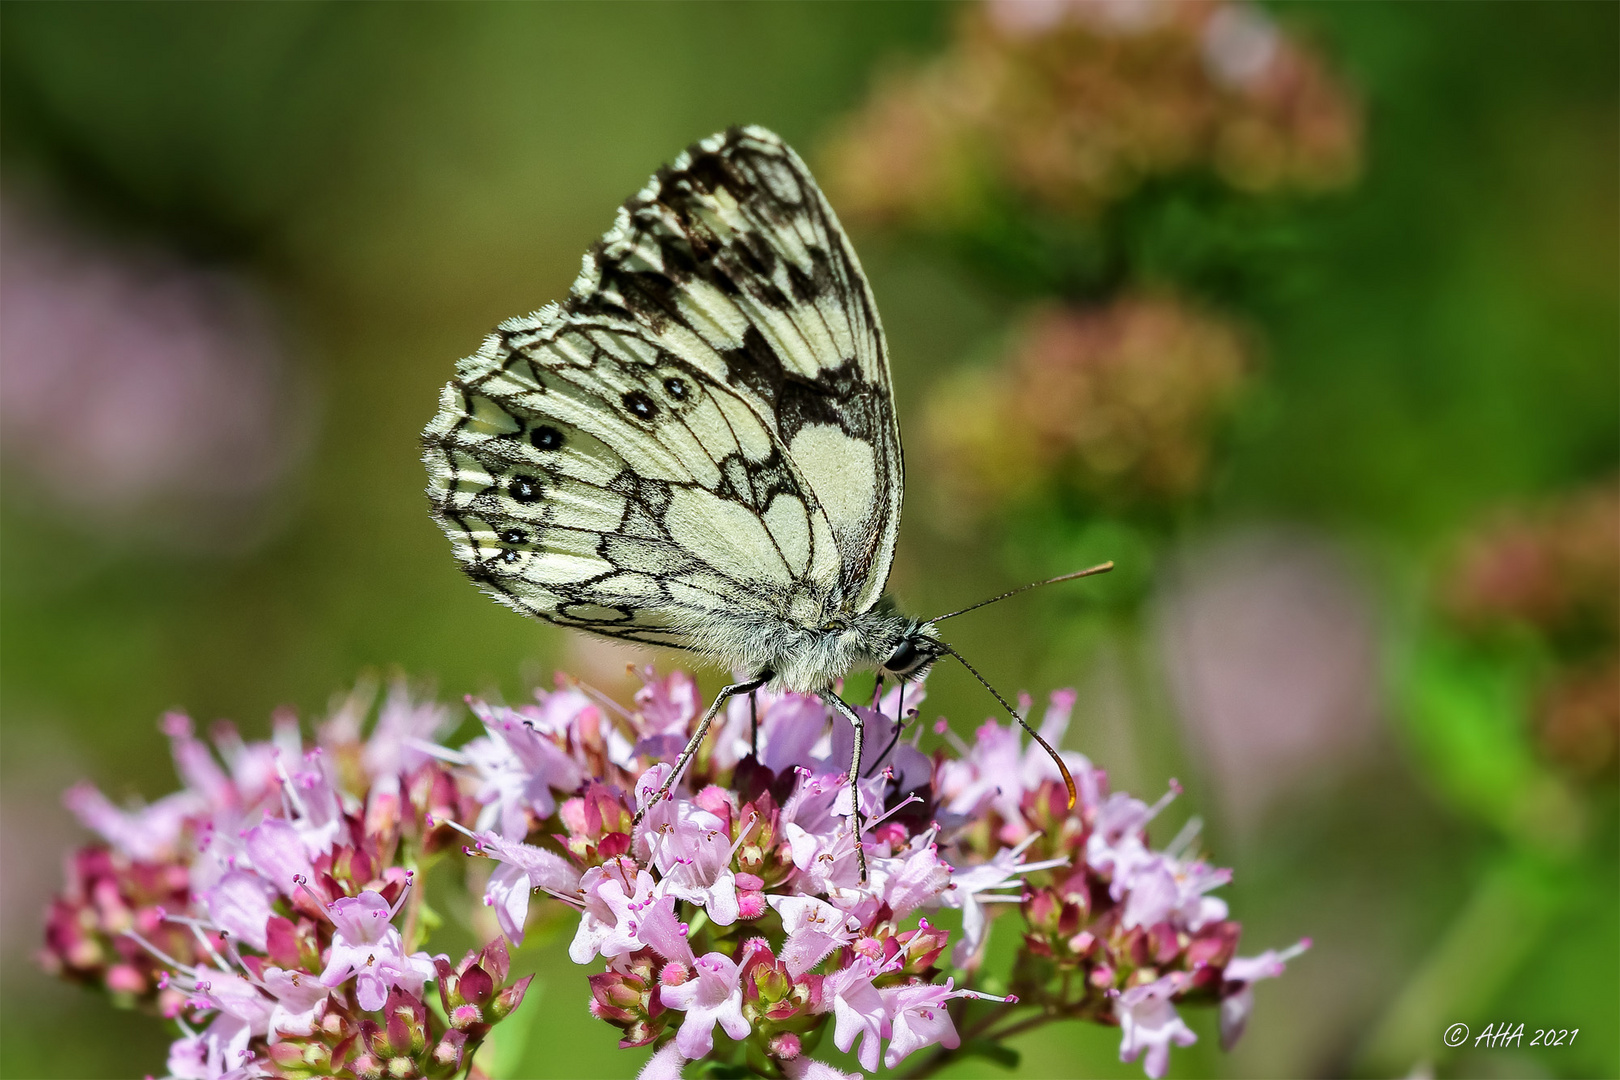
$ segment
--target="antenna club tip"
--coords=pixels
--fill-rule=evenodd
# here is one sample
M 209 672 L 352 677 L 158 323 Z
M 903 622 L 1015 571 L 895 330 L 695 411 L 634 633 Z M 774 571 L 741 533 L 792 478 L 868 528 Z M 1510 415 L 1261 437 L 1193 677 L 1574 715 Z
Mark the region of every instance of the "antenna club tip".
M 1066 809 L 1072 811 L 1077 803 L 1077 791 L 1076 786 L 1068 769 L 1064 766 L 1062 769 L 1067 792 L 1067 805 Z

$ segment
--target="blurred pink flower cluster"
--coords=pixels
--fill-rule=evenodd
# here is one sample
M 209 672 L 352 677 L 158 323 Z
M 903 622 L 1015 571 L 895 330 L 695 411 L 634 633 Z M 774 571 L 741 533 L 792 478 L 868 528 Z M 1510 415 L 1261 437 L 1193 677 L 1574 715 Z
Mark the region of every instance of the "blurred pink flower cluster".
M 1590 778 L 1612 777 L 1620 760 L 1620 545 L 1620 485 L 1613 478 L 1543 506 L 1510 510 L 1465 537 L 1440 589 L 1440 606 L 1453 624 L 1470 635 L 1483 638 L 1530 633 L 1545 644 L 1553 661 L 1535 705 L 1535 722 L 1543 753 L 1575 773 Z
M 841 213 L 851 217 L 932 226 L 958 224 L 1008 195 L 1063 213 L 1092 214 L 1155 176 L 1205 170 L 1241 191 L 1320 190 L 1345 185 L 1359 169 L 1361 123 L 1359 106 L 1316 54 L 1251 4 L 1221 0 L 994 0 L 965 11 L 948 52 L 925 66 L 891 74 L 827 149 L 825 175 Z
M 155 247 L 120 245 L 79 230 L 26 202 L 9 199 L 0 210 L 6 241 L 0 261 L 0 408 L 7 464 L 33 495 L 89 529 L 126 535 L 133 526 L 166 542 L 192 547 L 247 540 L 262 523 L 261 506 L 301 449 L 308 425 L 307 404 L 281 346 L 281 329 L 266 297 L 238 275 L 193 264 Z
M 1167 296 L 1126 296 L 1098 307 L 1040 306 L 1030 309 L 1014 332 L 1004 363 L 994 368 L 969 370 L 940 385 L 929 403 L 926 434 L 955 507 L 991 509 L 1057 484 L 1113 506 L 1174 502 L 1199 494 L 1208 482 L 1215 442 L 1257 364 L 1255 342 L 1229 319 Z
M 1161 808 L 1106 789 L 1106 777 L 1077 753 L 1064 755 L 1081 793 L 1072 810 L 1057 766 L 1014 727 L 987 722 L 966 745 L 937 722 L 948 746 L 930 755 L 919 750 L 921 687 L 896 688 L 864 710 L 870 770 L 858 786 L 867 828 L 851 832 L 850 725 L 813 697 L 764 693 L 732 705 L 666 799 L 655 797 L 702 709 L 695 682 L 681 672 L 657 679 L 650 670 L 628 709 L 569 680 L 513 708 L 469 700 L 485 732 L 457 748 L 439 743 L 450 714 L 395 690 L 366 736 L 354 701 L 325 724 L 310 750 L 285 718 L 270 742 L 250 744 L 223 728 L 211 752 L 179 717 L 167 724 L 186 789 L 141 809 L 119 810 L 88 786 L 71 791 L 68 802 L 105 842 L 80 854 L 47 926 L 47 964 L 61 973 L 155 1005 L 182 1027 L 169 1063 L 172 1076 L 445 1076 L 468 1065 L 483 1037 L 521 1001 L 528 979 L 511 982 L 505 942 L 520 944 L 537 894 L 577 913 L 570 958 L 589 967 L 590 1014 L 622 1030 L 621 1047 L 656 1045 L 644 1077 L 677 1077 L 688 1060 L 724 1061 L 772 1077 L 847 1076 L 810 1055 L 825 1038 L 870 1071 L 931 1050 L 911 1072 L 925 1076 L 967 1038 L 995 1040 L 1015 1026 L 1071 1017 L 1122 1027 L 1121 1057 L 1162 1076 L 1171 1046 L 1194 1042 L 1177 1004 L 1220 1004 L 1224 1042 L 1243 1030 L 1254 980 L 1278 974 L 1292 952 L 1235 958 L 1239 927 L 1210 893 L 1230 876 L 1191 855 L 1192 833 L 1156 851 L 1145 830 Z M 453 837 L 495 864 L 482 894 L 503 935 L 455 965 L 422 951 L 414 867 Z M 1010 975 L 982 971 L 994 914 L 1020 911 L 1022 940 Z M 1055 744 L 1065 731 L 1075 695 L 1053 694 L 1041 732 Z

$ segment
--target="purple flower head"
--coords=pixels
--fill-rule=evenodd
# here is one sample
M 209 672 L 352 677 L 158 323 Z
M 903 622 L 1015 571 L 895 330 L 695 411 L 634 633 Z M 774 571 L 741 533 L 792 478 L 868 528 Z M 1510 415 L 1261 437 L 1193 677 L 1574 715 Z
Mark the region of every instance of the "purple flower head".
M 760 760 L 725 760 L 740 717 L 693 762 L 687 784 L 660 795 L 672 764 L 647 761 L 658 739 L 683 737 L 702 703 L 687 677 L 648 678 L 633 713 L 571 685 L 515 709 L 472 703 L 485 732 L 459 751 L 429 743 L 444 717 L 396 688 L 367 743 L 360 740 L 366 705 L 340 708 L 312 751 L 283 723 L 272 743 L 246 743 L 230 729 L 216 729 L 217 758 L 178 716 L 168 723 L 188 789 L 171 802 L 126 814 L 88 787 L 74 790 L 69 804 L 124 850 L 86 849 L 75 864 L 77 891 L 54 907 L 46 961 L 193 1024 L 170 1054 L 174 1076 L 216 1077 L 325 1071 L 339 1046 L 355 1075 L 446 1075 L 465 1066 L 491 1029 L 520 1004 L 528 979 L 508 984 L 507 941 L 521 942 L 532 904 L 564 903 L 579 916 L 569 955 L 581 965 L 605 961 L 589 979 L 592 1015 L 620 1029 L 622 1046 L 660 1046 L 643 1075 L 669 1078 L 694 1059 L 730 1057 L 785 1076 L 834 1080 L 843 1074 L 807 1054 L 825 1034 L 869 1070 L 898 1067 L 920 1049 L 958 1047 L 950 1001 L 971 995 L 937 970 L 954 938 L 920 914 L 944 905 L 963 911 L 953 963 L 979 966 L 995 903 L 1017 902 L 1024 953 L 1073 978 L 1042 989 L 1071 1016 L 1121 1025 L 1121 1055 L 1162 1076 L 1172 1047 L 1192 1041 L 1178 1004 L 1219 1000 L 1223 1045 L 1239 1034 L 1253 1006 L 1252 982 L 1279 974 L 1296 949 L 1234 959 L 1240 928 L 1210 893 L 1230 875 L 1191 856 L 1194 822 L 1163 851 L 1150 848 L 1146 828 L 1175 792 L 1151 806 L 1122 793 L 1102 800 L 1103 775 L 1075 757 L 1080 806 L 1069 808 L 1056 769 L 1013 729 L 987 723 L 956 762 L 943 750 L 924 769 L 905 746 L 858 786 L 866 830 L 856 836 L 842 730 L 817 699 L 762 693 Z M 464 853 L 494 860 L 483 894 L 502 936 L 452 969 L 447 958 L 409 951 L 420 918 L 396 927 L 417 861 L 442 851 L 453 830 L 469 838 Z M 901 695 L 893 690 L 866 716 L 871 732 L 892 735 Z M 1058 737 L 1074 697 L 1055 694 L 1043 728 Z M 420 996 L 436 980 L 443 1010 L 429 1010 Z M 171 860 L 130 864 L 131 850 Z M 528 843 L 537 825 L 554 835 Z

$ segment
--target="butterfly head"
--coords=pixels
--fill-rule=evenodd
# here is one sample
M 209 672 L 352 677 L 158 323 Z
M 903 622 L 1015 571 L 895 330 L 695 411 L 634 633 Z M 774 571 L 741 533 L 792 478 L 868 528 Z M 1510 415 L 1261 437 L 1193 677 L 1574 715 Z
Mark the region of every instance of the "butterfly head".
M 946 651 L 933 624 L 919 619 L 907 619 L 879 664 L 883 673 L 903 679 L 920 678 Z

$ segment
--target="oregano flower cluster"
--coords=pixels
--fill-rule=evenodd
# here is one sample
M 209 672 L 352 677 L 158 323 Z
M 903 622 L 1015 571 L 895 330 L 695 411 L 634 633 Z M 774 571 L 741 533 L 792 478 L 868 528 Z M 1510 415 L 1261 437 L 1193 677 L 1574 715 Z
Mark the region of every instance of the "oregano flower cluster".
M 828 1042 L 865 1070 L 903 1067 L 925 1076 L 967 1039 L 991 1040 L 1064 1017 L 1121 1027 L 1121 1057 L 1162 1076 L 1171 1047 L 1195 1041 L 1177 1006 L 1218 1004 L 1224 1043 L 1242 1033 L 1256 980 L 1280 974 L 1294 949 L 1237 958 L 1238 926 L 1211 892 L 1231 876 L 1193 855 L 1194 833 L 1154 850 L 1146 829 L 1174 792 L 1152 805 L 1108 789 L 1105 775 L 1079 754 L 1064 753 L 1080 794 L 1072 809 L 1058 767 L 1013 726 L 986 722 L 966 744 L 937 722 L 944 748 L 920 750 L 922 688 L 894 688 L 863 710 L 870 768 L 858 785 L 866 830 L 852 834 L 849 724 L 813 697 L 765 692 L 734 702 L 667 797 L 657 796 L 703 705 L 692 678 L 648 672 L 627 706 L 565 678 L 524 705 L 467 702 L 483 732 L 452 746 L 453 712 L 394 687 L 366 732 L 364 695 L 350 696 L 306 745 L 293 718 L 279 716 L 270 741 L 251 743 L 224 726 L 205 744 L 180 715 L 164 721 L 185 788 L 145 807 L 117 808 L 87 784 L 69 791 L 67 804 L 101 839 L 70 859 L 68 883 L 49 913 L 43 959 L 48 969 L 157 1012 L 177 1029 L 167 1071 L 174 1078 L 483 1076 L 478 1048 L 520 1006 L 531 975 L 513 980 L 509 955 L 537 904 L 567 905 L 578 917 L 568 955 L 583 968 L 581 1007 L 618 1030 L 620 1047 L 655 1047 L 643 1077 L 678 1077 L 688 1062 L 717 1062 L 772 1077 L 852 1076 L 815 1056 Z M 420 875 L 468 867 L 463 855 L 494 864 L 479 880 L 500 934 L 456 963 L 427 951 L 427 928 L 443 917 L 425 909 Z M 986 971 L 986 944 L 999 912 L 1016 916 L 1017 954 L 1010 972 Z M 1064 735 L 1075 695 L 1053 694 L 1040 730 L 1056 746 Z

